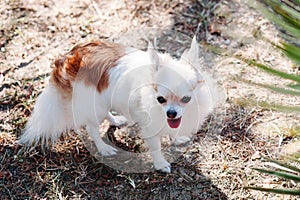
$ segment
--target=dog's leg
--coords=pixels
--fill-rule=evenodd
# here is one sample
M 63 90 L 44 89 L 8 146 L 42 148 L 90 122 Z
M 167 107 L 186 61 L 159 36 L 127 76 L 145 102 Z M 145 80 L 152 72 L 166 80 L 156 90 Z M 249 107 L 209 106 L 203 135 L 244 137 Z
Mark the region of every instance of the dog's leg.
M 117 150 L 111 146 L 105 143 L 102 139 L 99 133 L 99 129 L 97 125 L 95 125 L 89 124 L 91 125 L 87 125 L 86 128 L 88 133 L 91 137 L 95 143 L 96 146 L 98 150 L 101 154 L 101 155 L 106 156 L 112 156 L 116 154 Z
M 177 145 L 181 145 L 186 143 L 192 140 L 191 139 L 189 136 L 179 136 L 175 137 L 175 139 L 173 140 L 173 144 Z
M 145 141 L 148 146 L 152 156 L 155 169 L 166 173 L 170 173 L 171 171 L 171 166 L 169 162 L 167 161 L 166 160 L 162 154 L 161 149 L 161 144 L 160 137 L 158 136 L 152 136 L 154 137 L 146 138 L 145 137 Z
M 116 126 L 120 126 L 118 127 L 126 125 L 128 122 L 126 118 L 123 116 L 121 115 L 115 116 L 111 114 L 113 113 L 109 112 L 108 111 L 107 119 L 109 120 L 110 124 Z

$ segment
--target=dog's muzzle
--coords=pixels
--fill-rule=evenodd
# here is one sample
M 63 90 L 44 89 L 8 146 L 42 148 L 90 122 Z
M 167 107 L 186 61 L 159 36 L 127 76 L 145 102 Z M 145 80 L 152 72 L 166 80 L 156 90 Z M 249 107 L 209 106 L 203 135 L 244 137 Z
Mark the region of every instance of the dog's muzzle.
M 177 113 L 175 110 L 168 110 L 166 114 L 167 114 L 168 119 L 167 120 L 168 124 L 170 127 L 171 128 L 178 128 L 181 122 L 181 117 L 177 118 L 176 119 Z

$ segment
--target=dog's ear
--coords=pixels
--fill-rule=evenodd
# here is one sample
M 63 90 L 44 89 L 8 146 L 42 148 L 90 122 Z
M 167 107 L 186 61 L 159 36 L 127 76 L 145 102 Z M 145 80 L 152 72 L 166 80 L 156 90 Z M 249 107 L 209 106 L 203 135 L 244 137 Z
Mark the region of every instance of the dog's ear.
M 155 50 L 154 46 L 153 46 L 152 42 L 148 41 L 148 46 L 147 51 L 150 57 L 151 62 L 154 66 L 156 71 L 158 70 L 159 66 L 159 57 L 156 51 Z
M 192 41 L 191 45 L 189 49 L 185 50 L 180 59 L 181 62 L 185 62 L 191 64 L 196 64 L 199 60 L 199 45 L 196 39 L 196 36 L 194 36 L 192 40 Z

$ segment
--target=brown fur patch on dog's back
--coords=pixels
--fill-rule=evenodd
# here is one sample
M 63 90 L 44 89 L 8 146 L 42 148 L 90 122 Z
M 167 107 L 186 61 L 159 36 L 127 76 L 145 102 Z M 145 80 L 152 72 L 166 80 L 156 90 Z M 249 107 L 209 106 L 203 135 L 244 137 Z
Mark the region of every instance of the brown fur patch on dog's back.
M 114 43 L 101 41 L 94 42 L 86 43 L 77 45 L 62 58 L 55 61 L 54 65 L 55 65 L 51 75 L 51 81 L 60 89 L 65 93 L 70 94 L 72 93 L 72 82 L 76 80 L 82 80 L 85 84 L 90 85 L 94 85 L 97 89 L 99 93 L 108 87 L 109 83 L 109 70 L 115 66 L 116 66 L 118 60 L 125 54 L 125 50 L 123 46 Z

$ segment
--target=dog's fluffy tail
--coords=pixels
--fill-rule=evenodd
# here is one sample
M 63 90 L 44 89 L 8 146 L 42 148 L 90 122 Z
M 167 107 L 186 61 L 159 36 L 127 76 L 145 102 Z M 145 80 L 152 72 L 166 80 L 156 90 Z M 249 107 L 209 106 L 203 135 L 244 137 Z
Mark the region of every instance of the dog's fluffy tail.
M 66 107 L 68 104 L 56 87 L 51 83 L 40 95 L 37 99 L 33 112 L 31 116 L 26 125 L 25 129 L 23 133 L 19 139 L 19 143 L 25 145 L 37 145 L 40 141 L 42 146 L 46 146 L 50 143 L 48 142 L 55 143 L 62 133 L 70 127 L 70 122 L 69 118 L 70 114 L 70 110 Z

